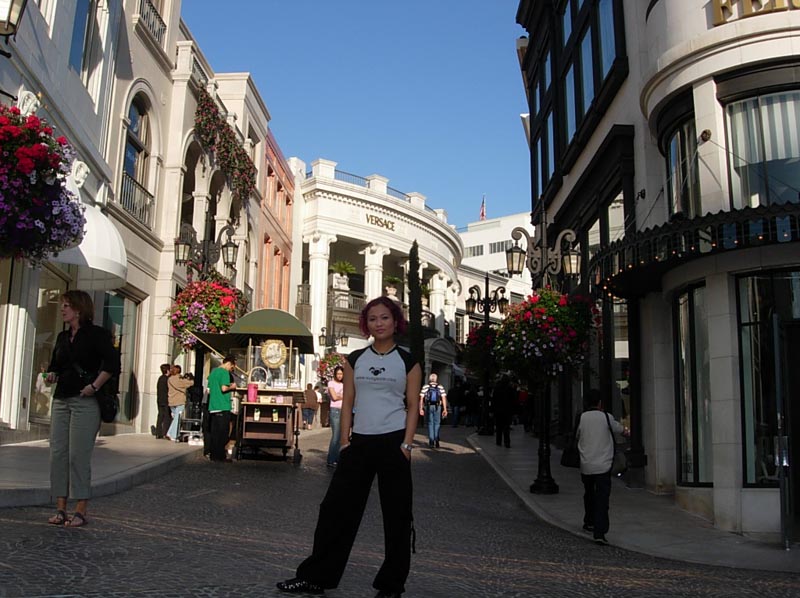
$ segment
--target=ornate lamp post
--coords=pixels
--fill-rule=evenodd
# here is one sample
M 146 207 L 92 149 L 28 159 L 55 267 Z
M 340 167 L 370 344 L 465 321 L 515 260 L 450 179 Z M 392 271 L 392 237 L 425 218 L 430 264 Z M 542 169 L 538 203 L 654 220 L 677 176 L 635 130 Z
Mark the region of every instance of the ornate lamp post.
M 326 334 L 326 327 L 321 327 L 321 332 L 318 338 L 319 345 L 325 348 L 326 352 L 328 348 L 332 349 L 339 345 L 343 347 L 347 347 L 349 342 L 349 338 L 345 331 L 341 330 L 337 336 L 336 331 L 336 326 L 335 321 L 332 324 L 332 330 L 331 334 Z
M 233 226 L 228 224 L 220 230 L 217 240 L 213 240 L 211 230 L 212 218 L 207 212 L 205 221 L 206 234 L 204 240 L 198 242 L 195 229 L 188 222 L 181 225 L 179 235 L 174 242 L 175 264 L 180 265 L 186 265 L 188 282 L 192 282 L 192 270 L 196 270 L 201 278 L 205 278 L 213 270 L 221 255 L 226 269 L 225 277 L 231 278 L 235 271 L 235 267 L 239 245 L 231 240 L 235 230 Z M 199 341 L 195 346 L 195 386 L 202 387 L 205 348 Z M 223 234 L 227 234 L 227 242 L 222 243 Z
M 524 265 L 530 272 L 536 289 L 539 276 L 543 286 L 551 283 L 550 277 L 556 277 L 563 271 L 566 276 L 578 276 L 580 269 L 580 253 L 571 248 L 577 237 L 573 230 L 565 229 L 560 232 L 553 247 L 548 246 L 546 214 L 542 205 L 540 229 L 540 242 L 535 244 L 525 228 L 517 227 L 513 229 L 511 235 L 516 244 L 506 250 L 508 272 L 513 275 L 522 273 Z M 550 432 L 549 428 L 550 400 L 550 385 L 548 381 L 543 390 L 542 402 L 539 415 L 539 437 L 537 478 L 530 487 L 531 493 L 548 494 L 558 493 L 559 489 L 551 474 L 550 461 Z M 526 249 L 519 248 L 518 242 L 524 236 L 526 240 Z M 562 250 L 566 242 L 566 248 Z
M 466 313 L 472 315 L 477 311 L 484 314 L 483 326 L 488 328 L 490 324 L 490 313 L 498 311 L 504 315 L 510 301 L 505 297 L 506 287 L 498 287 L 490 293 L 489 286 L 489 276 L 488 271 L 485 275 L 484 293 L 482 298 L 480 289 L 476 284 L 468 289 L 469 295 L 465 302 Z M 481 419 L 478 434 L 483 435 L 493 435 L 493 427 L 489 417 L 489 367 L 484 368 L 483 394 L 481 406 Z
M 187 275 L 190 281 L 192 277 L 192 269 L 196 270 L 202 278 L 208 275 L 219 260 L 221 254 L 226 270 L 226 275 L 235 273 L 235 267 L 239 246 L 231 239 L 236 230 L 229 224 L 221 229 L 216 241 L 209 235 L 202 241 L 197 240 L 196 232 L 190 223 L 182 223 L 179 234 L 175 241 L 175 264 L 180 265 L 187 265 L 188 269 Z M 222 243 L 223 234 L 227 234 L 227 242 Z M 207 221 L 207 230 L 210 228 Z

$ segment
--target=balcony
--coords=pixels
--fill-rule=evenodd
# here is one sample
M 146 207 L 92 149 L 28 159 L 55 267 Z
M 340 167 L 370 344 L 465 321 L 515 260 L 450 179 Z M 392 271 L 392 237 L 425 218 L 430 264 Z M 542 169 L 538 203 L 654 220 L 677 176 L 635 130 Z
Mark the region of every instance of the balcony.
M 163 42 L 166 30 L 166 25 L 155 7 L 150 0 L 140 0 L 139 13 L 139 20 L 157 43 L 159 46 L 163 47 Z
M 153 216 L 154 196 L 150 193 L 132 177 L 128 173 L 123 173 L 122 185 L 120 194 L 119 203 L 124 210 L 149 229 L 152 229 L 153 221 Z

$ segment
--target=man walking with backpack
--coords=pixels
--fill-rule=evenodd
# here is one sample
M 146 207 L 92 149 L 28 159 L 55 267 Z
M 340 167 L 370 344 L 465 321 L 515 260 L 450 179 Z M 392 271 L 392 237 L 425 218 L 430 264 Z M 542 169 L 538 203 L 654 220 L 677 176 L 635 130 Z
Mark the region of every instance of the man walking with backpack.
M 442 419 L 448 417 L 446 391 L 438 382 L 438 375 L 432 372 L 429 377 L 429 383 L 422 387 L 420 393 L 420 416 L 427 416 L 429 443 L 430 448 L 439 447 L 439 433 Z

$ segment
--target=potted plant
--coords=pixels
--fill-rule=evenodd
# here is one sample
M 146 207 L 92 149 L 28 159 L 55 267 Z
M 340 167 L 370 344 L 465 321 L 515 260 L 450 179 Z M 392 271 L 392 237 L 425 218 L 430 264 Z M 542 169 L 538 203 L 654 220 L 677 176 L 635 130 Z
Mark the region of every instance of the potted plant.
M 425 306 L 429 305 L 430 289 L 427 284 L 421 284 L 420 286 L 422 305 Z
M 354 265 L 348 261 L 344 260 L 339 260 L 330 265 L 330 269 L 333 271 L 331 285 L 334 289 L 349 290 L 348 276 L 356 272 L 356 269 Z
M 392 275 L 384 276 L 385 289 L 388 296 L 396 296 L 397 292 L 398 285 L 402 283 L 403 279 L 399 277 Z

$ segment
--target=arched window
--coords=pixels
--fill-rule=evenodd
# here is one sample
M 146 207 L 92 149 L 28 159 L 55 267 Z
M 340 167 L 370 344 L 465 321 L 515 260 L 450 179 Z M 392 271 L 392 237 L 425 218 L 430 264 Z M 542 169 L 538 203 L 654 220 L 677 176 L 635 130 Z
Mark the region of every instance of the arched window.
M 144 186 L 146 182 L 147 164 L 150 152 L 149 143 L 150 139 L 148 117 L 147 112 L 140 99 L 136 98 L 131 104 L 128 113 L 129 124 L 127 133 L 124 168 L 125 173 Z

